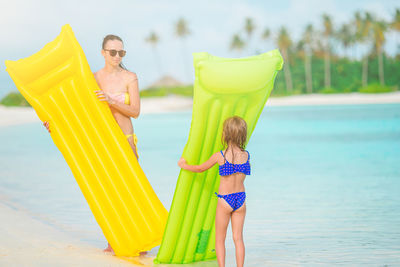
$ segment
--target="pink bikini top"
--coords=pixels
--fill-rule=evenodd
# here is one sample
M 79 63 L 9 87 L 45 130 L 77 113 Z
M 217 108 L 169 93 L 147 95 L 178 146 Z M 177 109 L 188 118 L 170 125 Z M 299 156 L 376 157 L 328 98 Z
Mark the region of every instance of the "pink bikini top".
M 129 95 L 128 93 L 117 93 L 115 94 L 110 94 L 110 97 L 114 100 L 120 103 L 123 103 L 128 105 L 130 104 L 130 100 Z

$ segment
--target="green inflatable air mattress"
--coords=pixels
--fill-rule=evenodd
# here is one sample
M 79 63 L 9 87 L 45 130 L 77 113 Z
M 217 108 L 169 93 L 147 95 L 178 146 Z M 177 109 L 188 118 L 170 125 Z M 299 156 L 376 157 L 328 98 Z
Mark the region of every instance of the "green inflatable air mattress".
M 256 56 L 235 59 L 216 57 L 204 52 L 193 54 L 195 73 L 194 94 L 192 118 L 188 141 L 182 155 L 191 165 L 200 164 L 205 161 L 214 153 L 222 149 L 221 137 L 223 123 L 226 118 L 237 115 L 245 119 L 248 125 L 248 140 L 250 136 L 273 88 L 275 77 L 283 65 L 283 60 L 278 50 L 274 50 Z M 219 184 L 218 165 L 202 173 L 195 173 L 184 170 L 180 171 L 163 238 L 155 263 L 166 263 L 181 264 L 215 259 L 215 214 L 217 202 L 214 192 L 218 191 Z

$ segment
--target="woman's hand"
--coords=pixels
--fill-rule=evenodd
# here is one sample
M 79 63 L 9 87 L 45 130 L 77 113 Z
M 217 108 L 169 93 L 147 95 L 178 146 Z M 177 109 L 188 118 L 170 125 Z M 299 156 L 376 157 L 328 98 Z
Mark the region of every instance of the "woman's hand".
M 105 101 L 109 103 L 111 105 L 115 103 L 115 100 L 106 93 L 104 91 L 100 90 L 99 91 L 95 91 L 96 94 L 100 101 Z
M 181 157 L 178 162 L 178 165 L 180 168 L 184 168 L 185 165 L 187 165 L 187 161 L 182 157 Z
M 49 133 L 51 133 L 50 129 L 49 128 L 49 122 L 48 121 L 44 121 L 43 124 L 45 126 Z

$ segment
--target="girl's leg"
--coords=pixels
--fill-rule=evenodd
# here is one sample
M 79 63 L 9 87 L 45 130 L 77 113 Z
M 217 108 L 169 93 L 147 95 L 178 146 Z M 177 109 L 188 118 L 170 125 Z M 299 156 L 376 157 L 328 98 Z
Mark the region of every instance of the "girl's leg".
M 242 267 L 244 264 L 245 252 L 245 248 L 243 240 L 243 228 L 245 217 L 246 211 L 246 207 L 244 203 L 243 206 L 237 210 L 233 212 L 231 217 L 232 233 L 233 239 L 235 244 L 236 252 L 236 259 L 237 267 Z
M 216 232 L 215 248 L 216 250 L 217 259 L 219 267 L 225 267 L 225 242 L 227 227 L 229 223 L 230 218 L 232 209 L 226 202 L 223 198 L 218 198 L 218 202 L 216 210 L 215 226 Z

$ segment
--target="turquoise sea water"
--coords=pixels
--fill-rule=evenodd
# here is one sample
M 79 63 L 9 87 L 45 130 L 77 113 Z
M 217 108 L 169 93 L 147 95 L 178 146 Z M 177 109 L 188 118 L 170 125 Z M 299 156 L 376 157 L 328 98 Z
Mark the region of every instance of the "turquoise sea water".
M 384 105 L 325 106 L 301 107 L 267 107 L 261 116 L 247 149 L 251 152 L 252 175 L 246 178 L 247 212 L 244 233 L 246 249 L 246 266 L 386 266 L 400 266 L 400 104 Z M 28 209 L 32 216 L 95 247 L 104 248 L 106 241 L 61 154 L 42 125 L 38 123 L 4 127 L 0 127 L 0 198 Z M 134 124 L 139 140 L 140 163 L 161 201 L 169 209 L 172 199 L 179 170 L 176 163 L 187 140 L 191 118 L 191 112 L 151 115 L 142 115 Z M 227 266 L 234 266 L 234 247 L 229 233 L 227 239 Z

